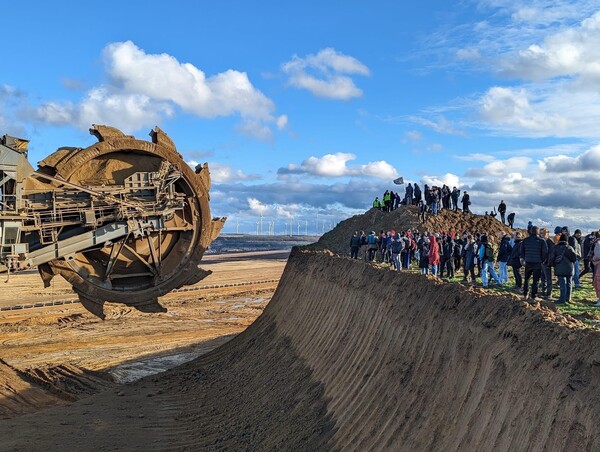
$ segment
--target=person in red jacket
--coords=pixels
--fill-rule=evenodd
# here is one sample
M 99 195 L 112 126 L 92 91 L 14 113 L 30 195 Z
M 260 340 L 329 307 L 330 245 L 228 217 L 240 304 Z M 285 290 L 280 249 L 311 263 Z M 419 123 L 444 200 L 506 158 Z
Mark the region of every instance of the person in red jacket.
M 438 266 L 440 262 L 440 256 L 439 245 L 435 236 L 431 234 L 430 239 L 429 262 L 431 266 L 431 271 L 432 275 L 436 276 L 438 271 Z

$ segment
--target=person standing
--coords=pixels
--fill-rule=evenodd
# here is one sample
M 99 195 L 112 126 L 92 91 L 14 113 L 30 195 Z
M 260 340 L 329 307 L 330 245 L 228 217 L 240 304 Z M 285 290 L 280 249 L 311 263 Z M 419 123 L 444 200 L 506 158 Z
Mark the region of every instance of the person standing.
M 358 253 L 360 245 L 360 237 L 358 233 L 358 231 L 355 231 L 350 240 L 351 256 L 351 258 L 356 259 L 358 259 Z
M 487 235 L 481 235 L 481 245 L 479 251 L 479 256 L 478 256 L 482 263 L 482 268 L 481 272 L 482 282 L 483 287 L 488 287 L 488 271 L 497 284 L 501 285 L 502 283 L 499 277 L 494 268 L 494 264 L 496 257 L 496 253 L 492 243 L 489 242 Z
M 414 194 L 413 204 L 418 206 L 422 198 L 422 193 L 420 188 L 418 184 L 415 181 L 413 190 Z
M 440 262 L 440 254 L 439 245 L 436 236 L 432 235 L 430 237 L 430 247 L 428 256 L 429 264 L 431 267 L 431 271 L 432 275 L 437 276 L 438 270 L 438 266 Z
M 458 206 L 460 195 L 460 191 L 457 187 L 453 187 L 453 189 L 451 193 L 451 197 L 453 206 L 453 209 L 456 213 L 458 210 Z
M 578 289 L 582 288 L 580 280 L 580 263 L 582 255 L 582 234 L 580 229 L 576 229 L 573 234 L 574 240 L 574 249 L 577 257 L 574 266 L 574 278 L 573 276 L 574 287 Z
M 520 231 L 515 234 L 515 239 L 510 258 L 508 262 L 511 266 L 513 270 L 513 274 L 515 281 L 515 289 L 519 291 L 522 289 L 522 278 L 520 270 L 522 266 L 521 262 L 522 240 L 522 235 Z
M 561 234 L 557 245 L 554 246 L 551 252 L 548 260 L 549 264 L 554 267 L 555 275 L 557 276 L 560 290 L 559 300 L 555 304 L 565 304 L 571 302 L 572 283 L 574 272 L 574 265 L 577 259 L 575 251 L 568 243 L 568 238 L 565 234 Z
M 403 241 L 398 233 L 395 233 L 391 238 L 391 253 L 393 266 L 396 271 L 400 271 L 401 267 L 399 256 L 402 251 L 403 247 Z
M 470 212 L 470 208 L 469 207 L 471 203 L 470 199 L 470 195 L 468 194 L 466 190 L 464 191 L 463 192 L 463 196 L 461 200 L 463 213 L 468 213 Z
M 377 196 L 374 201 L 372 207 L 374 208 L 378 208 L 376 209 L 381 210 L 381 202 Z
M 369 262 L 372 262 L 375 258 L 375 257 L 377 250 L 377 237 L 375 231 L 372 231 L 367 238 L 368 249 L 367 250 L 367 257 Z
M 508 283 L 509 279 L 508 274 L 508 261 L 510 258 L 512 248 L 510 244 L 510 239 L 507 234 L 501 233 L 502 235 L 501 241 L 499 247 L 498 253 L 499 273 L 501 283 L 504 284 Z
M 579 274 L 580 278 L 591 271 L 590 263 L 591 265 L 590 254 L 591 246 L 595 238 L 594 233 L 592 232 L 586 235 L 582 243 L 582 255 L 584 266 L 584 270 Z
M 463 282 L 467 282 L 468 277 L 470 274 L 471 281 L 471 285 L 475 286 L 476 280 L 475 271 L 477 251 L 474 237 L 469 233 L 466 238 L 466 242 L 464 254 L 464 275 Z
M 502 223 L 505 224 L 505 216 L 507 207 L 503 200 L 502 199 L 499 205 L 497 210 L 499 214 L 500 213 Z
M 593 274 L 593 284 L 598 299 L 594 306 L 600 306 L 600 247 L 600 231 L 595 231 L 595 239 L 591 246 L 590 253 L 590 257 L 592 262 Z
M 438 188 L 437 187 L 433 187 L 432 192 L 432 212 L 435 217 L 436 215 L 437 217 L 440 200 L 440 192 Z
M 523 240 L 521 251 L 521 257 L 525 263 L 525 273 L 523 289 L 523 296 L 526 301 L 529 293 L 529 279 L 533 278 L 531 289 L 531 300 L 535 302 L 538 292 L 538 285 L 542 271 L 541 264 L 547 259 L 548 253 L 548 248 L 546 242 L 539 237 L 539 227 L 531 225 L 529 236 Z
M 550 259 L 542 263 L 541 284 L 541 291 L 543 296 L 550 298 L 552 294 L 553 285 L 552 276 L 552 267 Z M 548 255 L 549 257 L 555 245 L 553 239 L 550 238 L 548 229 L 544 228 L 541 231 L 541 236 L 545 241 L 547 245 L 548 249 Z
M 429 270 L 429 260 L 430 242 L 426 235 L 423 238 L 419 240 L 420 245 L 419 246 L 419 267 L 421 271 L 421 274 L 428 274 Z
M 446 270 L 448 279 L 453 279 L 455 276 L 455 270 L 454 255 L 455 243 L 450 234 L 449 236 L 448 234 L 443 245 L 443 249 L 442 268 Z

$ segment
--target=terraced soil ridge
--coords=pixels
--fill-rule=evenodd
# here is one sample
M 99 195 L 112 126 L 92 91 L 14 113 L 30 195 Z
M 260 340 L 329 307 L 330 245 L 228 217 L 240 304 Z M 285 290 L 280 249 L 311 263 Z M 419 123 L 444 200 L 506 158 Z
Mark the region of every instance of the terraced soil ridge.
M 324 252 L 293 251 L 275 296 L 259 319 L 243 333 L 216 350 L 171 371 L 61 407 L 0 423 L 3 446 L 10 450 L 86 449 L 203 450 L 444 450 L 600 450 L 600 333 L 578 328 L 578 322 L 547 309 L 530 307 L 514 298 L 485 294 L 481 291 L 414 274 L 391 272 Z

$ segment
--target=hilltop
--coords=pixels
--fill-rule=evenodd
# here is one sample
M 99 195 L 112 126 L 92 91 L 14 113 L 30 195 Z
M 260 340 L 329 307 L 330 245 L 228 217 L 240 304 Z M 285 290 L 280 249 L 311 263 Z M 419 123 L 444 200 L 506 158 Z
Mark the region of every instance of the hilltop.
M 465 231 L 493 233 L 497 235 L 501 232 L 510 233 L 511 229 L 499 220 L 489 216 L 477 215 L 469 213 L 456 212 L 449 210 L 441 210 L 437 216 L 428 215 L 424 223 L 420 221 L 417 206 L 402 206 L 391 212 L 383 212 L 374 208 L 369 210 L 363 214 L 356 215 L 341 222 L 331 231 L 323 235 L 320 239 L 312 248 L 317 249 L 327 249 L 339 255 L 345 255 L 349 253 L 349 240 L 354 231 L 363 231 L 367 234 L 372 231 L 378 233 L 382 230 L 387 231 L 391 230 L 404 231 L 408 229 L 433 232 L 455 232 L 460 234 Z

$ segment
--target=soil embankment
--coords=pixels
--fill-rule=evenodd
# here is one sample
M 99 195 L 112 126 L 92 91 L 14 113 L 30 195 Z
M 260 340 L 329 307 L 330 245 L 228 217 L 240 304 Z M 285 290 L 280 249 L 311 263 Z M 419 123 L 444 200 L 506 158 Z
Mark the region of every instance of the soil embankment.
M 289 260 L 278 289 L 263 314 L 247 330 L 223 346 L 176 369 L 64 406 L 0 423 L 1 446 L 9 450 L 130 449 L 159 450 L 169 449 L 340 450 L 600 450 L 600 333 L 576 328 L 579 323 L 547 309 L 532 307 L 510 297 L 501 297 L 414 274 L 392 272 L 327 254 L 295 251 Z
M 391 212 L 384 212 L 374 208 L 363 214 L 356 215 L 341 222 L 332 230 L 323 235 L 316 244 L 308 246 L 312 249 L 328 249 L 339 255 L 350 255 L 350 238 L 355 231 L 364 231 L 367 235 L 373 230 L 377 235 L 382 230 L 387 232 L 393 230 L 401 232 L 411 229 L 423 232 L 427 231 L 432 233 L 443 232 L 461 234 L 466 231 L 474 233 L 490 233 L 497 234 L 501 232 L 510 233 L 511 229 L 500 221 L 490 216 L 478 215 L 445 209 L 440 210 L 437 216 L 427 214 L 425 222 L 420 221 L 417 206 L 402 206 Z

